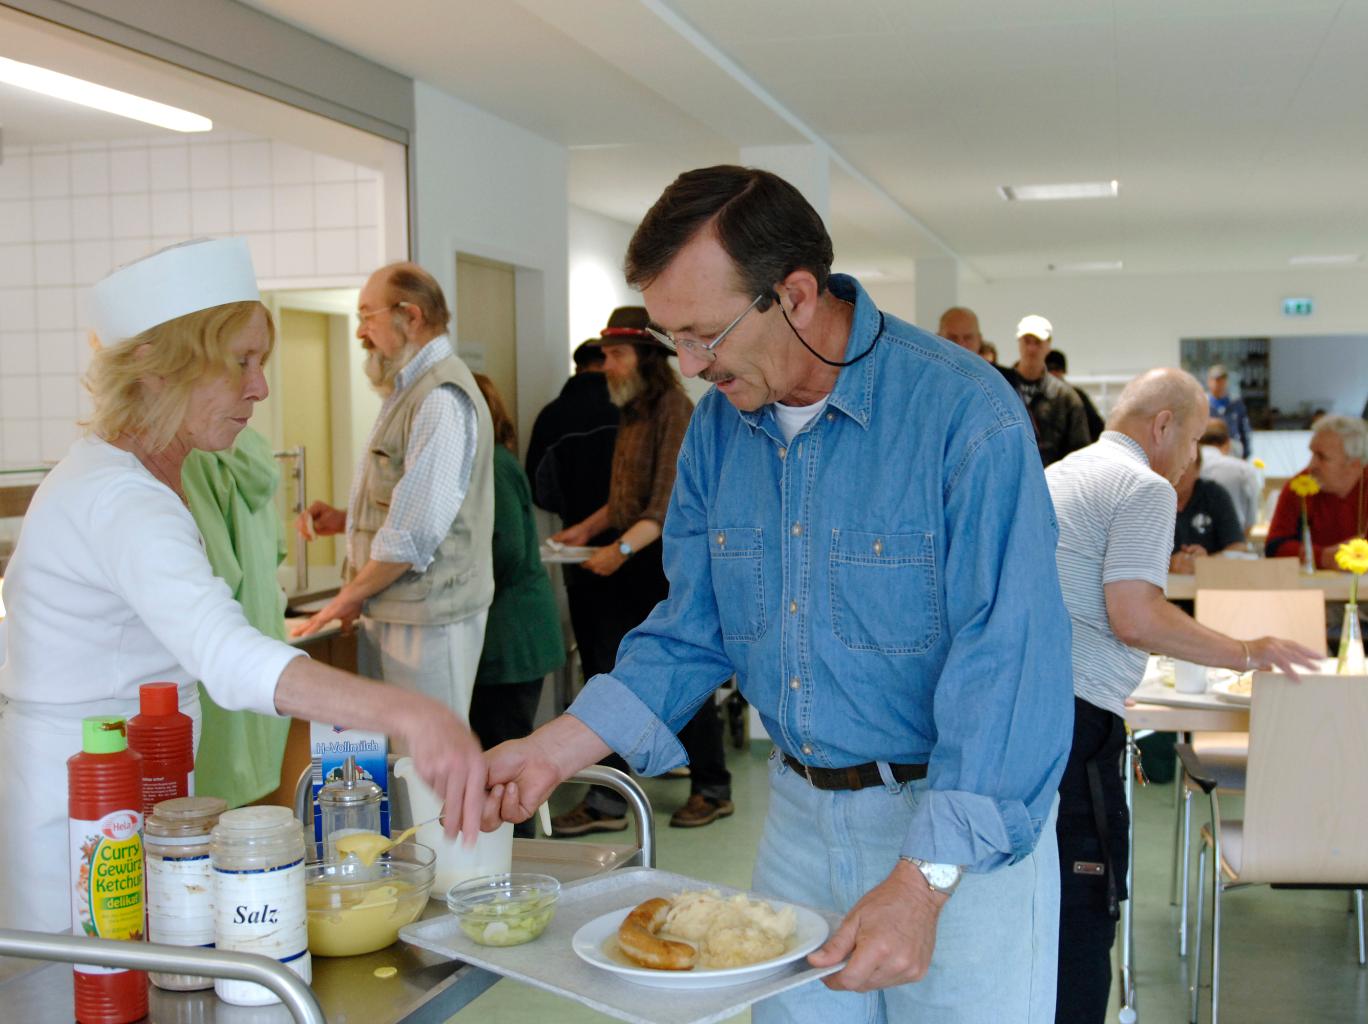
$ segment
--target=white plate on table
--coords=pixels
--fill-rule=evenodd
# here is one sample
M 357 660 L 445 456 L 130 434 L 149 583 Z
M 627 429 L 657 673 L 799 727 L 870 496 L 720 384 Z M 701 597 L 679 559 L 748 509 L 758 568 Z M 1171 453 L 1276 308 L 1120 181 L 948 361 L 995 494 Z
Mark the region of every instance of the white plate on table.
M 1252 702 L 1252 695 L 1248 692 L 1239 692 L 1232 689 L 1240 682 L 1240 676 L 1232 673 L 1233 678 L 1222 678 L 1214 680 L 1211 684 L 1211 690 L 1219 699 L 1234 704 L 1249 706 Z
M 595 549 L 591 547 L 581 546 L 567 546 L 548 540 L 540 545 L 540 560 L 544 563 L 578 564 L 587 560 L 592 554 Z
M 824 943 L 829 933 L 828 923 L 814 912 L 793 904 L 797 927 L 788 950 L 776 958 L 747 966 L 723 969 L 695 969 L 687 971 L 663 971 L 621 963 L 611 957 L 604 946 L 615 942 L 619 926 L 635 906 L 627 907 L 604 914 L 586 923 L 577 930 L 572 939 L 574 952 L 585 962 L 640 985 L 673 989 L 715 988 L 752 982 L 779 973 L 806 956 Z M 777 910 L 787 905 L 777 901 L 767 900 Z

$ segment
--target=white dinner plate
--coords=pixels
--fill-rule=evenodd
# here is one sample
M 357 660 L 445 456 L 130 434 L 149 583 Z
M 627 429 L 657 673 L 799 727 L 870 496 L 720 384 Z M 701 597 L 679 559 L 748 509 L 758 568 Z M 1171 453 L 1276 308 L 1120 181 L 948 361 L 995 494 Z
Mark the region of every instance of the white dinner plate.
M 1234 679 L 1225 679 L 1214 681 L 1211 685 L 1211 691 L 1220 699 L 1235 704 L 1249 706 L 1252 702 L 1252 695 L 1247 693 L 1232 692 L 1232 687 L 1240 680 L 1237 675 Z
M 636 906 L 627 907 L 601 915 L 580 927 L 572 938 L 573 950 L 587 963 L 620 976 L 631 982 L 647 986 L 672 989 L 715 988 L 752 982 L 779 973 L 823 944 L 829 932 L 828 923 L 817 914 L 801 906 L 793 905 L 797 927 L 788 950 L 776 958 L 748 966 L 723 969 L 696 969 L 688 971 L 664 971 L 628 965 L 611 958 L 605 950 L 605 942 L 615 942 L 618 929 L 624 919 Z M 782 908 L 786 904 L 768 899 L 774 908 Z
M 591 547 L 561 545 L 548 540 L 540 546 L 540 560 L 544 563 L 578 564 L 587 560 L 592 554 L 595 549 Z

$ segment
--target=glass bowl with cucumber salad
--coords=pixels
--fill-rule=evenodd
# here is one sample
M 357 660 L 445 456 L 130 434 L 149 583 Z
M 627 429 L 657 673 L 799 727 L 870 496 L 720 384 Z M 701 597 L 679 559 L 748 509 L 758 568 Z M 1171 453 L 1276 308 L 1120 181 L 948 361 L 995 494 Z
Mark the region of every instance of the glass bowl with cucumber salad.
M 560 891 L 559 880 L 547 875 L 526 873 L 505 873 L 478 877 L 453 886 L 447 893 L 447 907 L 456 916 L 463 932 L 474 942 L 488 946 L 513 946 L 533 940 L 542 933 L 553 918 Z

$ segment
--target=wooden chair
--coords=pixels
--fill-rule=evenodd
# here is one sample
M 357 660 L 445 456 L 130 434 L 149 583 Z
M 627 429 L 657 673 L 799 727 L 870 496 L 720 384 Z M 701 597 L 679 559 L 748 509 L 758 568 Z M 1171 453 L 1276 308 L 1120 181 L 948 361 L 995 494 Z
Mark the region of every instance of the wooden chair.
M 1238 559 L 1215 556 L 1193 560 L 1196 590 L 1299 590 L 1299 560 L 1294 558 Z
M 1248 640 L 1271 635 L 1293 640 L 1326 655 L 1325 603 L 1320 592 L 1301 590 L 1216 590 L 1198 590 L 1194 616 L 1199 623 L 1236 639 Z M 1188 741 L 1214 777 L 1222 793 L 1235 793 L 1244 789 L 1248 751 L 1248 734 L 1236 732 L 1200 732 L 1192 734 Z M 1171 902 L 1179 902 L 1179 956 L 1187 954 L 1191 809 L 1194 787 L 1180 772 L 1171 881 Z M 1291 562 L 1295 582 L 1296 560 L 1273 559 L 1266 562 Z
M 1212 825 L 1203 827 L 1198 873 L 1197 929 L 1189 975 L 1192 980 L 1190 1021 L 1197 1022 L 1202 960 L 1202 898 L 1208 848 L 1212 854 L 1211 1022 L 1218 1023 L 1220 988 L 1221 902 L 1225 889 L 1256 884 L 1352 890 L 1357 913 L 1358 963 L 1365 963 L 1363 888 L 1368 885 L 1368 824 L 1362 812 L 1368 801 L 1368 691 L 1363 677 L 1303 675 L 1297 683 L 1278 673 L 1256 673 L 1253 688 L 1247 786 L 1243 819 L 1222 819 L 1217 782 L 1190 745 L 1178 745 L 1184 773 L 1211 798 Z

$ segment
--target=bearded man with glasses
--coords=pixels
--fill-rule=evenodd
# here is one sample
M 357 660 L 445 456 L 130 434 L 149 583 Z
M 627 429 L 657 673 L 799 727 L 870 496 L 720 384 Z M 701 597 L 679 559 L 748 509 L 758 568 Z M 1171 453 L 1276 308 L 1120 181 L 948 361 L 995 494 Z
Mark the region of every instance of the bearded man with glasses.
M 484 827 L 529 816 L 558 782 L 613 748 L 641 774 L 659 774 L 684 760 L 675 732 L 733 674 L 773 739 L 769 805 L 754 875 L 754 888 L 768 896 L 838 911 L 845 920 L 808 961 L 842 970 L 753 1007 L 755 1022 L 1048 1022 L 1054 1017 L 1060 880 L 1054 829 L 1056 793 L 1072 735 L 1070 628 L 1054 561 L 1057 531 L 1027 411 L 998 372 L 983 360 L 879 310 L 854 278 L 831 273 L 832 245 L 822 220 L 795 188 L 769 172 L 723 165 L 689 172 L 672 183 L 646 216 L 629 245 L 626 266 L 662 341 L 678 350 L 681 371 L 713 383 L 690 420 L 664 525 L 663 553 L 670 594 L 622 644 L 613 670 L 591 680 L 567 713 L 523 739 L 491 749 Z

